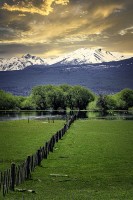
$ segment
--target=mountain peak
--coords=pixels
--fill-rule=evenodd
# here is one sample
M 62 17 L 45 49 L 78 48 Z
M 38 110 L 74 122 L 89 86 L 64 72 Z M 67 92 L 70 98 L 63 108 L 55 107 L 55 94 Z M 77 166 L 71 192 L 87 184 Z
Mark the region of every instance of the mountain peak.
M 39 57 L 35 56 L 33 56 L 28 53 L 22 56 L 21 58 L 13 57 L 9 59 L 1 59 L 0 62 L 0 71 L 20 70 L 21 70 L 29 66 L 36 65 L 52 65 L 56 64 L 61 65 L 82 65 L 102 63 L 107 62 L 118 61 L 123 60 L 129 58 L 117 52 L 115 52 L 105 51 L 104 49 L 100 48 L 81 48 L 74 51 L 64 55 L 54 58 L 43 59 Z
M 17 70 L 21 70 L 29 66 L 36 65 L 43 65 L 41 64 L 45 65 L 46 64 L 44 60 L 45 59 L 38 58 L 40 57 L 33 56 L 29 54 L 26 54 L 21 57 L 22 58 L 13 57 L 9 59 L 4 59 L 0 60 L 0 71 L 8 71 Z
M 68 65 L 66 64 L 73 65 L 89 64 L 93 64 L 106 62 L 117 61 L 122 60 L 128 58 L 123 55 L 119 53 L 115 52 L 113 52 L 105 51 L 104 49 L 100 48 L 81 48 L 72 52 L 54 59 L 48 60 L 48 64 L 50 65 L 58 63 L 59 64 Z
M 23 54 L 22 58 L 27 58 L 25 59 L 36 57 L 31 55 L 31 54 L 28 53 L 24 55 Z

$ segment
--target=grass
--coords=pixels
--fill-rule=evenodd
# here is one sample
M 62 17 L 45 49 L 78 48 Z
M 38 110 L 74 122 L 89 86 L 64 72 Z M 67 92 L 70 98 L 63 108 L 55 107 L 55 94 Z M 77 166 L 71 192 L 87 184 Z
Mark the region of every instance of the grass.
M 52 122 L 49 123 L 45 120 L 31 120 L 30 119 L 29 124 L 27 120 L 18 120 L 16 121 L 12 121 L 0 122 L 0 171 L 2 171 L 7 168 L 10 167 L 10 163 L 12 162 L 19 163 L 27 158 L 28 155 L 31 155 L 36 152 L 39 147 L 44 145 L 45 142 L 49 140 L 51 135 L 52 135 L 61 128 L 62 128 L 64 124 L 64 120 L 55 120 L 53 124 Z
M 50 200 L 133 200 L 133 133 L 132 135 L 133 125 L 132 121 L 126 121 L 118 120 L 114 121 L 100 120 L 77 120 L 72 126 L 62 140 L 57 143 L 54 152 L 49 154 L 48 160 L 44 160 L 42 163 L 42 167 L 37 167 L 35 171 L 32 175 L 32 179 L 19 186 L 19 188 L 23 188 L 35 190 L 36 194 L 32 194 L 27 192 L 23 193 L 17 192 L 8 194 L 5 198 L 5 200 L 41 200 L 45 199 Z

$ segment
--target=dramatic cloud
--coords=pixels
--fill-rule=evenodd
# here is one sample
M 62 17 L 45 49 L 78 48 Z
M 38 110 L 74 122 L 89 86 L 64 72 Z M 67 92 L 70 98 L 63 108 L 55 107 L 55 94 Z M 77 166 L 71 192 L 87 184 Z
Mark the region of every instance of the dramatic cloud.
M 21 55 L 27 53 L 33 53 L 36 55 L 40 55 L 43 57 L 56 56 L 63 53 L 72 51 L 82 47 L 101 47 L 113 51 L 118 51 L 126 53 L 133 53 L 133 2 L 130 0 L 112 0 L 102 1 L 96 0 L 92 1 L 86 0 L 15 0 L 2 0 L 0 3 L 0 45 L 2 45 L 3 50 L 0 51 L 1 57 L 8 57 L 11 55 Z
M 4 3 L 3 7 L 1 8 L 9 11 L 18 11 L 24 13 L 28 13 L 44 15 L 45 17 L 45 15 L 49 15 L 49 13 L 53 12 L 53 8 L 52 5 L 55 4 L 67 5 L 68 2 L 69 4 L 69 0 L 46 0 L 38 1 L 38 2 L 37 4 L 34 0 L 28 1 L 21 1 L 15 0 L 13 1 L 14 5 L 11 5 L 7 3 Z

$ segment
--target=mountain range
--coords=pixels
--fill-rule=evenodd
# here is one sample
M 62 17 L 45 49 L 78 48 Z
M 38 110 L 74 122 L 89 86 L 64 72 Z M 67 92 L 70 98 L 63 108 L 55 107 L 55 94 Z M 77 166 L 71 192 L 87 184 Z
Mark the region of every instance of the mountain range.
M 94 49 L 82 48 L 67 54 L 59 56 L 55 58 L 42 58 L 28 54 L 25 55 L 20 58 L 14 57 L 13 57 L 9 59 L 0 59 L 0 71 L 5 71 L 22 70 L 30 66 L 39 65 L 43 66 L 43 67 L 47 66 L 60 65 L 78 65 L 95 64 L 108 62 L 124 60 L 124 59 L 128 59 L 128 57 L 116 52 L 112 52 L 106 51 L 102 49 Z
M 109 94 L 117 92 L 125 88 L 129 88 L 133 89 L 133 58 L 129 58 L 122 55 L 120 53 L 105 51 L 101 49 L 90 49 L 82 48 L 68 54 L 60 56 L 56 58 L 50 58 L 46 59 L 35 56 L 28 54 L 25 55 L 20 58 L 14 57 L 10 59 L 0 59 L 0 89 L 10 92 L 16 95 L 28 95 L 33 87 L 39 85 L 52 84 L 57 85 L 66 83 L 72 85 L 79 85 L 87 87 L 93 91 L 98 94 Z
M 109 94 L 118 92 L 125 88 L 129 88 L 133 89 L 133 58 L 129 58 L 131 59 L 126 59 L 118 61 L 109 62 L 93 64 L 71 65 L 65 65 L 55 64 L 51 66 L 36 65 L 28 67 L 22 70 L 8 71 L 0 71 L 0 89 L 10 92 L 16 95 L 28 95 L 34 86 L 50 84 L 57 85 L 61 84 L 80 85 L 90 89 L 94 92 L 98 94 Z

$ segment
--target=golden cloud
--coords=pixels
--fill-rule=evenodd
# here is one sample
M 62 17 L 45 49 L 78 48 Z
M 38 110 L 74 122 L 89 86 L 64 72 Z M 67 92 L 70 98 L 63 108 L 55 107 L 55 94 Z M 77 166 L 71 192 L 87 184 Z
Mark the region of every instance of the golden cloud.
M 41 15 L 49 15 L 52 11 L 53 13 L 53 9 L 52 5 L 54 4 L 67 5 L 69 2 L 69 0 L 43 0 L 43 2 L 41 6 L 39 8 L 33 5 L 32 2 L 26 3 L 24 1 L 20 2 L 16 5 L 7 5 L 9 4 L 5 3 L 2 8 L 3 9 L 13 12 L 14 11 L 18 11 L 24 13 L 40 14 Z
M 54 23 L 50 21 L 46 24 L 44 19 L 44 22 L 43 19 L 40 23 L 37 21 L 32 21 L 34 22 L 28 24 L 29 28 L 29 30 L 27 31 L 17 30 L 17 38 L 13 38 L 10 42 L 9 40 L 5 40 L 5 42 L 19 44 L 21 43 L 26 44 L 33 44 L 37 43 L 46 44 L 56 44 L 54 45 L 65 44 L 76 43 L 90 39 L 89 35 L 90 36 L 94 35 L 95 38 L 97 36 L 95 35 L 100 35 L 104 31 L 112 26 L 113 25 L 109 23 L 105 23 L 99 24 L 99 22 L 95 21 L 95 17 L 88 14 L 87 18 L 86 16 L 82 18 L 76 16 L 71 18 L 67 17 L 63 20 L 63 24 L 58 15 L 55 16 Z M 73 19 L 73 20 L 70 19 L 74 18 Z M 55 30 L 57 31 L 52 31 Z
M 46 52 L 44 52 L 44 54 L 45 58 L 51 57 L 49 58 L 53 57 L 56 57 L 58 55 L 62 55 L 64 53 L 62 49 L 55 49 L 53 50 L 49 50 Z
M 123 5 L 119 4 L 120 5 L 114 4 L 113 6 L 113 4 L 109 6 L 106 5 L 101 7 L 101 6 L 95 10 L 94 15 L 94 17 L 99 17 L 106 18 L 107 17 L 114 12 L 116 12 L 116 10 L 117 10 L 121 11 L 119 10 L 123 9 Z

